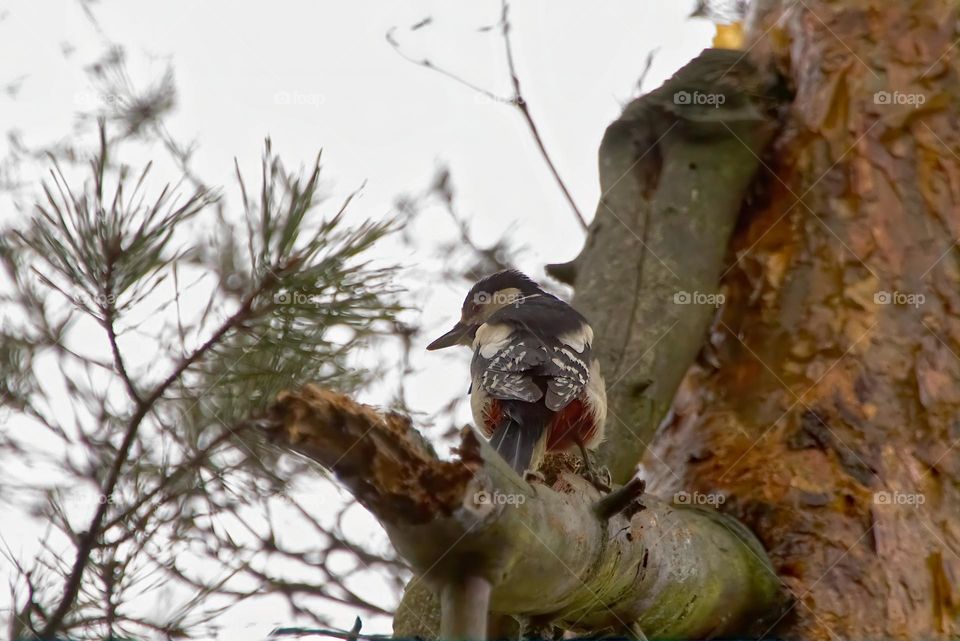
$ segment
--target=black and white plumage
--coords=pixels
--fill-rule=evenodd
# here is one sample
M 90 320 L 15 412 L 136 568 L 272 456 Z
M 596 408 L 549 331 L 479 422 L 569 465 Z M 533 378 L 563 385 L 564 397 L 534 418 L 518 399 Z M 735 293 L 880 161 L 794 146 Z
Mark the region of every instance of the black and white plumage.
M 478 282 L 464 300 L 460 322 L 449 332 L 427 347 L 432 350 L 460 343 L 471 346 L 474 354 L 471 366 L 471 403 L 476 423 L 495 447 L 519 473 L 536 468 L 544 451 L 562 451 L 572 447 L 594 448 L 602 439 L 606 410 L 604 383 L 591 348 L 594 333 L 585 318 L 565 302 L 541 289 L 534 281 L 515 270 L 497 273 Z

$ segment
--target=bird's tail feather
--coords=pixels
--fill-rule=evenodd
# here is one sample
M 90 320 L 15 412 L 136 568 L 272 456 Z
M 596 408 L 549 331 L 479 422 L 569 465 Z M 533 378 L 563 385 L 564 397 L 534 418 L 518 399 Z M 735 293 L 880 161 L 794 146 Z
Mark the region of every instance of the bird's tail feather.
M 542 432 L 542 427 L 535 425 L 526 425 L 508 417 L 496 428 L 491 440 L 491 444 L 495 449 L 519 475 L 523 476 L 527 469 L 532 468 Z

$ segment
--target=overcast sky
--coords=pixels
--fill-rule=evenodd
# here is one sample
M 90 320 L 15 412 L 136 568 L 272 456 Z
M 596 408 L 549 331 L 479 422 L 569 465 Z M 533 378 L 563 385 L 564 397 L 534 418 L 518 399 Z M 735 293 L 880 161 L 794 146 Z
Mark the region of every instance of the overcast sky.
M 499 1 L 375 2 L 184 0 L 161 2 L 104 0 L 91 6 L 103 31 L 98 33 L 77 2 L 61 0 L 0 0 L 0 86 L 26 75 L 16 99 L 0 94 L 0 125 L 20 130 L 27 145 L 46 144 L 71 135 L 76 110 L 102 99 L 89 84 L 82 67 L 101 55 L 108 40 L 127 48 L 134 82 L 150 83 L 168 64 L 174 68 L 179 105 L 166 124 L 177 139 L 198 142 L 194 168 L 210 183 L 234 190 L 233 159 L 252 174 L 256 170 L 267 134 L 288 167 L 310 162 L 322 146 L 327 190 L 338 199 L 366 182 L 351 215 L 377 219 L 389 215 L 396 195 L 425 189 L 438 164 L 450 165 L 460 211 L 470 218 L 479 243 L 495 240 L 509 225 L 526 251 L 522 267 L 541 278 L 543 264 L 571 259 L 582 245 L 583 233 L 552 179 L 517 111 L 403 59 L 388 45 L 384 34 L 393 27 L 404 51 L 416 58 L 424 57 L 499 95 L 511 92 L 499 32 L 477 30 L 499 20 Z M 693 2 L 669 0 L 519 0 L 511 10 L 515 56 L 525 96 L 556 165 L 581 210 L 590 219 L 599 194 L 595 155 L 605 127 L 637 93 L 637 81 L 649 51 L 659 49 L 644 89 L 653 88 L 710 43 L 713 27 L 703 20 L 686 20 Z M 409 390 L 413 407 L 431 412 L 466 390 L 466 373 L 450 375 L 451 360 L 423 353 L 420 345 L 413 365 L 420 371 Z M 440 328 L 453 322 L 464 292 L 460 284 L 437 283 L 430 296 L 420 301 L 425 324 Z M 277 611 L 243 608 L 223 634 L 224 639 L 261 639 L 277 621 Z M 434 211 L 416 231 L 439 240 L 452 237 L 452 224 Z M 14 527 L 3 517 L 2 534 L 19 550 L 39 534 L 30 527 Z M 364 632 L 389 632 L 389 621 L 370 621 Z M 392 257 L 414 267 L 423 257 L 408 254 Z M 349 629 L 354 615 L 337 611 L 338 622 Z M 16 214 L 10 207 L 1 208 L 0 224 Z M 409 27 L 430 16 L 429 26 L 410 32 Z

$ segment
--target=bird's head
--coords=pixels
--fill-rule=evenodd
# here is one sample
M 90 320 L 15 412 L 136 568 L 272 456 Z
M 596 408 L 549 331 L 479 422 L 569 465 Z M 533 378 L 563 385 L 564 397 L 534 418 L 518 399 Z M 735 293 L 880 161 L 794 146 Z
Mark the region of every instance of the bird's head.
M 505 270 L 483 278 L 472 287 L 463 302 L 460 319 L 452 329 L 429 344 L 426 350 L 435 350 L 456 345 L 471 345 L 477 330 L 492 314 L 506 306 L 520 302 L 526 296 L 543 293 L 542 289 L 531 278 L 516 270 Z

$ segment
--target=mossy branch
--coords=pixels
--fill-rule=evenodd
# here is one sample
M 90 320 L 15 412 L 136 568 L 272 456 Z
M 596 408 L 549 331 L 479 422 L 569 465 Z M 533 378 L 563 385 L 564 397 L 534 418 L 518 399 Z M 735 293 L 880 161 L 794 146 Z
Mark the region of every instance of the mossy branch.
M 716 295 L 730 237 L 752 178 L 760 165 L 760 156 L 775 130 L 769 113 L 776 105 L 776 76 L 755 69 L 744 52 L 708 48 L 659 88 L 632 102 L 606 131 L 599 153 L 601 198 L 582 251 L 574 261 L 547 267 L 551 275 L 576 287 L 575 304 L 592 322 L 607 383 L 610 414 L 600 457 L 618 483 L 628 482 L 657 426 L 668 411 L 677 386 L 700 349 L 719 300 Z
M 441 630 L 432 630 L 434 637 L 480 638 L 486 634 L 486 622 L 475 607 L 489 598 L 490 612 L 549 621 L 567 629 L 624 634 L 640 628 L 647 636 L 662 638 L 695 638 L 748 633 L 757 621 L 778 611 L 779 584 L 760 545 L 741 525 L 718 513 L 668 504 L 652 496 L 638 496 L 636 483 L 623 489 L 633 499 L 620 502 L 621 509 L 613 511 L 590 484 L 573 473 L 558 473 L 551 486 L 528 484 L 518 477 L 490 447 L 468 430 L 464 432 L 457 461 L 440 461 L 404 416 L 380 413 L 340 394 L 308 385 L 301 390 L 282 394 L 264 423 L 268 439 L 275 445 L 305 456 L 332 472 L 380 520 L 397 551 L 408 562 L 421 582 L 442 598 Z

